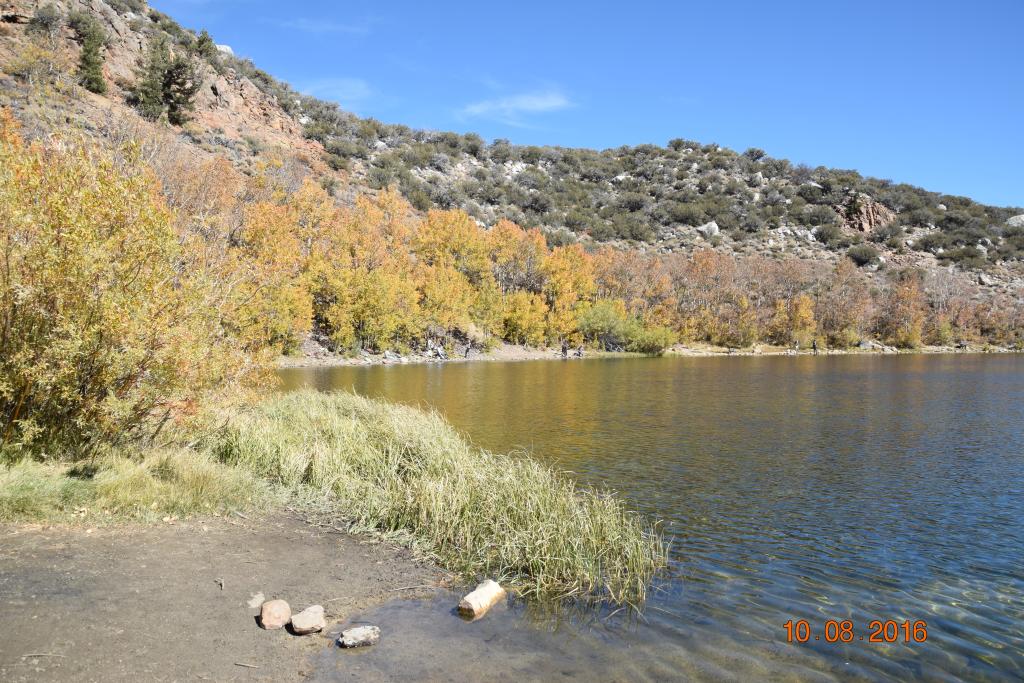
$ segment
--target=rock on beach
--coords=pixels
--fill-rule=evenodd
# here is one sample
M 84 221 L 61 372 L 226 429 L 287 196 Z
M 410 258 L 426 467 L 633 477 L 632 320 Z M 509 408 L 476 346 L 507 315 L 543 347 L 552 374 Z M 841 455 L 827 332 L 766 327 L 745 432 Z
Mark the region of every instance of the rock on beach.
M 260 618 L 260 625 L 267 630 L 273 630 L 280 629 L 287 625 L 291 619 L 291 611 L 290 607 L 286 601 L 277 599 L 264 602 L 261 607 Z
M 290 617 L 292 630 L 297 635 L 305 635 L 321 631 L 326 627 L 325 615 L 323 606 L 319 605 L 313 605 Z

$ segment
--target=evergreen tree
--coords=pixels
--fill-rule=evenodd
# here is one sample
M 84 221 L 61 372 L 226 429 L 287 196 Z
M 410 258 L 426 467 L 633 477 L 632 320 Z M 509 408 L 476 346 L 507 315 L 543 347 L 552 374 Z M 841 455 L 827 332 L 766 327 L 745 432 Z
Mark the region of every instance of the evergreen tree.
M 176 125 L 182 125 L 189 120 L 188 113 L 194 109 L 194 98 L 200 87 L 201 83 L 197 69 L 190 58 L 183 56 L 177 56 L 169 63 L 163 75 L 162 86 L 162 93 L 163 101 L 166 106 L 169 123 Z
M 103 77 L 103 58 L 102 51 L 105 46 L 107 37 L 98 21 L 91 15 L 85 12 L 74 12 L 69 19 L 69 24 L 75 32 L 78 41 L 82 46 L 79 62 L 79 81 L 88 90 L 92 92 L 102 94 L 106 92 L 106 83 Z
M 103 63 L 103 58 L 101 54 L 102 42 L 94 39 L 90 39 L 83 43 L 79 66 L 79 78 L 82 85 L 91 92 L 104 95 L 107 89 L 102 71 Z
M 218 53 L 216 46 L 212 38 L 207 31 L 203 29 L 191 47 L 192 51 L 198 56 L 211 62 L 217 57 Z
M 151 120 L 157 120 L 162 116 L 165 106 L 163 95 L 165 73 L 169 62 L 169 52 L 166 40 L 161 37 L 151 43 L 148 54 L 138 74 L 138 81 L 132 93 L 132 103 L 144 118 Z
M 182 125 L 189 120 L 188 112 L 194 110 L 194 98 L 201 85 L 201 79 L 192 58 L 186 55 L 171 55 L 166 39 L 160 38 L 151 44 L 147 57 L 139 72 L 139 79 L 132 96 L 132 102 L 144 117 L 151 120 L 157 120 L 166 112 L 169 122 L 173 125 Z

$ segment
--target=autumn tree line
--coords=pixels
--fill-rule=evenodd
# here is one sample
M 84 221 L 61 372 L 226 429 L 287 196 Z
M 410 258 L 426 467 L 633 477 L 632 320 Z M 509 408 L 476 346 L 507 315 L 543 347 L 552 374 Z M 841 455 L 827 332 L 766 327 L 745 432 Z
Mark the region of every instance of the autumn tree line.
M 745 348 L 756 343 L 846 348 L 872 337 L 903 348 L 963 341 L 1021 344 L 1022 310 L 1013 302 L 977 298 L 961 277 L 948 271 L 892 273 L 881 286 L 845 257 L 832 267 L 793 259 L 742 258 L 710 250 L 664 255 L 548 243 L 543 233 L 503 220 L 486 229 L 460 210 L 433 210 L 420 215 L 392 188 L 342 205 L 295 160 L 264 161 L 253 173 L 241 173 L 223 158 L 203 158 L 181 143 L 161 146 L 158 135 L 108 134 L 103 144 L 69 137 L 26 143 L 10 111 L 0 110 L 0 435 L 1 446 L 108 443 L 186 416 L 212 393 L 227 397 L 260 382 L 276 354 L 292 352 L 312 332 L 338 352 L 423 349 L 429 342 L 486 347 L 501 341 L 534 346 L 569 344 L 656 353 L 682 340 Z
M 241 175 L 220 159 L 203 162 L 201 168 L 163 169 L 164 191 L 179 211 L 180 231 L 208 234 L 250 272 L 252 290 L 235 325 L 249 346 L 292 352 L 311 331 L 337 352 L 423 349 L 429 341 L 450 345 L 458 342 L 484 349 L 500 341 L 537 347 L 583 343 L 600 349 L 658 353 L 678 342 L 702 342 L 739 349 L 761 343 L 792 347 L 849 348 L 871 338 L 901 348 L 983 342 L 1011 345 L 1020 342 L 1021 310 L 1010 301 L 978 300 L 975 290 L 957 272 L 894 272 L 874 282 L 850 258 L 840 258 L 833 267 L 810 261 L 735 256 L 708 249 L 685 254 L 659 255 L 580 244 L 550 246 L 542 232 L 502 220 L 487 228 L 459 209 L 416 212 L 394 188 L 356 198 L 353 206 L 341 206 L 321 185 L 283 161 L 269 162 L 252 176 Z M 200 202 L 188 188 L 192 178 L 217 179 L 216 193 L 207 188 Z

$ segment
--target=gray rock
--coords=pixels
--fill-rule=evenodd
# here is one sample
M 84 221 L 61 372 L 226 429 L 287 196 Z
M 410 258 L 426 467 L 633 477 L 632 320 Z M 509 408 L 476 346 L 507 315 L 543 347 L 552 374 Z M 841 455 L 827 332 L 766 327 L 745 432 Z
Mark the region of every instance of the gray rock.
M 305 635 L 321 631 L 326 627 L 325 615 L 323 606 L 319 605 L 313 605 L 305 609 L 291 618 L 292 631 L 298 635 Z
M 697 232 L 707 239 L 719 234 L 720 232 L 719 227 L 715 221 L 711 221 L 696 228 Z
M 373 645 L 379 642 L 381 634 L 378 626 L 368 625 L 356 627 L 343 631 L 338 641 L 338 645 L 344 648 L 353 648 Z
M 1007 220 L 1006 224 L 1011 227 L 1024 227 L 1024 214 L 1020 214 L 1012 217 Z
M 996 284 L 994 279 L 985 273 L 983 272 L 978 274 L 977 280 L 980 285 L 985 286 L 993 286 Z

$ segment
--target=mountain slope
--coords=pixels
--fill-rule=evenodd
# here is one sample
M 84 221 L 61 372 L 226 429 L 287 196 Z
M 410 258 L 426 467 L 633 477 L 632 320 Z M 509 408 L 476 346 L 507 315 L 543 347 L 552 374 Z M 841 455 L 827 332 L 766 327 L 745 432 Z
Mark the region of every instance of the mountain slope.
M 885 293 L 911 271 L 926 275 L 920 281 L 938 317 L 949 297 L 1019 313 L 1024 291 L 1024 210 L 995 207 L 837 169 L 798 167 L 754 149 L 739 153 L 715 145 L 677 139 L 662 147 L 648 145 L 602 150 L 517 146 L 502 140 L 487 143 L 477 135 L 417 130 L 357 117 L 333 104 L 300 94 L 201 34 L 187 30 L 139 0 L 0 0 L 0 105 L 12 107 L 32 137 L 73 126 L 108 142 L 143 139 L 159 167 L 158 145 L 175 149 L 175 154 L 226 159 L 245 175 L 256 176 L 273 166 L 292 189 L 313 177 L 343 205 L 351 205 L 354 197 L 395 187 L 417 212 L 459 207 L 486 228 L 505 218 L 541 229 L 549 246 L 580 242 L 591 252 L 605 242 L 623 252 L 686 256 L 707 252 L 740 259 L 728 285 L 719 284 L 725 306 L 742 312 L 745 298 L 758 306 L 762 327 L 768 326 L 778 294 L 758 291 L 766 274 L 759 258 L 777 261 L 793 282 L 777 289 L 791 299 L 799 291 L 818 298 L 836 265 L 850 258 L 871 290 Z M 141 119 L 130 104 L 150 48 L 163 39 L 174 55 L 196 65 L 193 120 L 180 127 Z M 104 94 L 94 94 L 77 85 L 76 68 L 85 44 L 75 18 L 80 14 L 97 21 L 107 39 L 101 51 Z M 667 259 L 649 270 L 652 278 L 672 278 L 677 289 L 689 287 L 693 268 Z
M 1024 257 L 1024 236 L 1006 221 L 1024 210 L 982 205 L 967 198 L 932 193 L 912 186 L 861 176 L 854 171 L 796 166 L 752 148 L 741 154 L 721 147 L 676 138 L 665 147 L 645 145 L 600 151 L 551 147 L 516 146 L 501 140 L 488 144 L 475 134 L 421 131 L 359 118 L 334 105 L 297 93 L 246 61 L 220 51 L 206 56 L 196 110 L 200 142 L 231 148 L 237 155 L 260 143 L 319 153 L 332 168 L 351 171 L 356 180 L 376 189 L 395 183 L 418 209 L 460 207 L 488 225 L 503 216 L 522 224 L 564 229 L 600 241 L 620 239 L 657 245 L 662 251 L 682 247 L 716 229 L 694 230 L 714 220 L 721 238 L 738 251 L 766 251 L 776 246 L 800 252 L 801 242 L 820 242 L 836 252 L 867 239 L 889 250 L 905 249 L 938 255 L 942 261 L 977 266 Z M 138 0 L 74 0 L 55 4 L 67 12 L 83 9 L 99 17 L 110 34 L 105 72 L 113 86 L 111 96 L 123 98 L 147 43 L 161 33 L 181 48 L 195 43 L 195 35 Z M 0 9 L 8 25 L 28 22 L 40 3 L 7 1 Z

